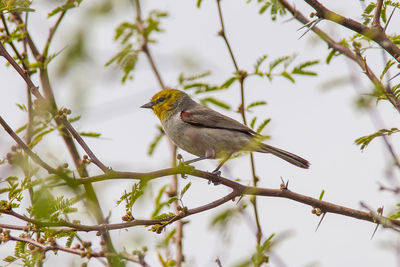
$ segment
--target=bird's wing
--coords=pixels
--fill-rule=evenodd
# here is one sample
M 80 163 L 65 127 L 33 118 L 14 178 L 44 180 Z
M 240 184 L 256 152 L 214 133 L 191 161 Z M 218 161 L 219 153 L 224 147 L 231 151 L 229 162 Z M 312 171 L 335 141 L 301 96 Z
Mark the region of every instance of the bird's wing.
M 197 105 L 196 107 L 185 110 L 181 112 L 180 116 L 183 121 L 192 125 L 210 128 L 215 128 L 233 130 L 242 132 L 246 133 L 250 135 L 258 135 L 257 133 L 248 127 L 237 121 L 221 114 L 213 110 L 203 106 Z

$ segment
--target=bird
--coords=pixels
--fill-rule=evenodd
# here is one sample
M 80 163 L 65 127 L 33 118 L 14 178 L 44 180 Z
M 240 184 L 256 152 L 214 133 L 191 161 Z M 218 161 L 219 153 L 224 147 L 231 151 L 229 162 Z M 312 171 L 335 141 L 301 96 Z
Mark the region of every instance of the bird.
M 153 111 L 160 121 L 165 133 L 176 146 L 198 157 L 183 163 L 189 164 L 206 159 L 221 159 L 221 161 L 213 173 L 220 174 L 220 169 L 234 154 L 242 151 L 268 153 L 272 154 L 298 167 L 308 169 L 311 163 L 301 157 L 286 151 L 261 142 L 262 136 L 250 128 L 243 124 L 214 110 L 200 104 L 195 101 L 186 93 L 180 90 L 167 88 L 160 91 L 151 98 L 151 101 L 141 106 L 141 108 L 149 108 Z

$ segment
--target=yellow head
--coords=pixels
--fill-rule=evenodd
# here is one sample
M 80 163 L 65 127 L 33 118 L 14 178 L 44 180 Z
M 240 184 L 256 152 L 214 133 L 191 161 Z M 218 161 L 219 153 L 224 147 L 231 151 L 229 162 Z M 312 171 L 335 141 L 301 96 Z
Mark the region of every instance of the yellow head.
M 186 94 L 176 89 L 163 89 L 157 93 L 153 96 L 150 102 L 140 107 L 143 108 L 151 108 L 158 118 L 162 121 L 166 118 L 171 115 Z

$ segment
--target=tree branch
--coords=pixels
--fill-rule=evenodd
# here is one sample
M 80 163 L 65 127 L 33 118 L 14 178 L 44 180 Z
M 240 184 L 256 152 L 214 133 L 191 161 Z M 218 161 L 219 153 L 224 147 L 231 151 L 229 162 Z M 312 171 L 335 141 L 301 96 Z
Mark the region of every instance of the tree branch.
M 32 93 L 35 97 L 42 100 L 43 98 L 39 92 L 37 87 L 34 85 L 29 76 L 18 64 L 11 56 L 7 51 L 2 43 L 0 41 L 0 56 L 3 56 L 12 66 L 20 75 L 24 80 L 28 86 Z
M 98 252 L 94 252 L 90 247 L 86 248 L 74 248 L 64 247 L 59 245 L 55 243 L 48 245 L 49 244 L 44 244 L 31 238 L 23 236 L 19 236 L 19 237 L 8 234 L 3 234 L 2 238 L 5 243 L 10 240 L 15 241 L 26 243 L 33 245 L 32 249 L 39 248 L 39 252 L 45 253 L 49 251 L 62 251 L 71 254 L 79 255 L 79 256 L 88 258 L 88 259 L 92 258 L 113 257 L 120 257 L 126 260 L 140 264 L 142 266 L 148 266 L 144 260 L 132 255 L 125 253 L 121 254 L 109 253 L 102 251 Z
M 65 180 L 67 180 L 71 179 L 66 175 L 58 170 L 53 168 L 46 163 L 36 154 L 24 143 L 22 139 L 21 140 L 18 136 L 4 120 L 0 115 L 0 123 L 2 126 L 6 131 L 15 141 L 29 156 L 36 163 L 45 169 L 50 173 L 55 174 L 59 176 Z
M 221 31 L 220 29 L 219 34 L 223 39 L 229 52 L 231 58 L 235 69 L 238 76 L 238 80 L 240 85 L 240 94 L 241 104 L 239 109 L 241 114 L 242 120 L 245 125 L 247 125 L 247 121 L 245 111 L 245 99 L 244 86 L 244 82 L 248 74 L 244 71 L 239 69 L 239 67 L 232 50 L 230 44 L 226 35 L 224 22 L 222 14 L 221 0 L 216 0 L 217 4 L 219 17 L 221 26 Z M 251 202 L 253 207 L 257 229 L 256 235 L 256 239 L 257 245 L 260 245 L 261 240 L 262 236 L 262 230 L 259 219 L 257 205 L 257 200 L 255 197 Z M 250 162 L 253 181 L 253 186 L 257 186 L 258 181 L 258 177 L 256 175 L 255 169 L 255 165 L 253 153 L 250 153 Z
M 372 28 L 374 28 L 378 30 L 383 30 L 380 23 L 380 17 L 382 9 L 383 4 L 383 0 L 377 0 L 376 7 L 375 6 L 375 11 L 372 23 Z
M 316 10 L 318 18 L 326 19 L 332 21 L 341 25 L 351 30 L 363 35 L 368 38 L 374 41 L 378 44 L 390 54 L 396 61 L 400 63 L 400 48 L 395 45 L 386 35 L 381 27 L 377 28 L 373 27 L 369 27 L 352 19 L 344 17 L 343 16 L 328 9 L 324 6 L 317 0 L 303 0 Z M 377 9 L 378 11 L 379 7 L 379 2 L 383 2 L 378 0 Z M 374 19 L 376 24 L 375 18 Z M 376 18 L 376 12 L 375 16 Z
M 22 56 L 21 55 L 18 50 L 15 46 L 13 42 L 11 41 L 8 42 L 12 48 L 15 54 L 20 61 L 24 68 L 24 70 L 28 71 L 29 68 L 25 63 Z M 9 31 L 7 23 L 5 17 L 3 13 L 1 13 L 0 16 L 2 22 L 7 36 L 10 37 L 11 35 Z
M 191 215 L 211 209 L 223 204 L 231 199 L 243 195 L 249 195 L 271 197 L 284 198 L 308 205 L 314 208 L 319 208 L 322 213 L 333 213 L 374 223 L 377 223 L 376 216 L 370 213 L 357 210 L 314 198 L 291 191 L 286 188 L 277 189 L 261 188 L 250 186 L 246 186 L 226 178 L 211 173 L 198 170 L 184 166 L 179 166 L 174 169 L 167 169 L 146 173 L 122 172 L 111 172 L 108 177 L 103 176 L 101 180 L 99 177 L 92 177 L 74 180 L 76 185 L 89 182 L 97 182 L 106 180 L 123 179 L 149 180 L 173 174 L 187 174 L 213 182 L 215 184 L 221 184 L 234 190 L 229 194 L 222 198 L 202 206 L 182 212 L 172 217 L 156 220 L 143 220 L 139 219 L 124 223 L 95 225 L 91 226 L 76 224 L 65 222 L 40 222 L 16 213 L 12 210 L 0 209 L 0 212 L 6 214 L 16 217 L 20 219 L 42 227 L 70 227 L 72 231 L 99 231 L 121 229 L 141 225 L 169 224 L 176 221 Z M 382 221 L 380 222 L 382 225 L 386 222 L 385 226 L 389 228 L 395 228 L 396 232 L 400 227 L 400 220 L 391 219 L 387 217 L 381 216 Z
M 140 0 L 135 0 L 136 12 L 136 21 L 138 28 L 139 31 L 142 35 L 143 40 L 142 43 L 141 47 L 147 58 L 156 77 L 156 78 L 162 89 L 166 88 L 164 83 L 161 77 L 160 73 L 157 68 L 154 61 L 148 45 L 148 40 L 144 33 L 145 29 L 143 23 L 141 12 Z
M 384 86 L 380 80 L 376 76 L 367 64 L 365 58 L 361 57 L 346 47 L 333 40 L 330 36 L 316 26 L 315 26 L 310 29 L 314 32 L 332 48 L 337 51 L 343 54 L 350 59 L 358 64 L 376 88 L 382 89 L 389 102 L 395 107 L 398 112 L 400 112 L 400 101 L 396 97 L 390 88 Z M 302 13 L 297 10 L 285 0 L 279 0 L 282 5 L 300 22 L 305 25 L 309 23 L 309 21 Z M 318 3 L 318 8 L 323 10 L 324 7 L 316 1 L 309 1 L 313 3 Z M 363 28 L 369 28 L 361 24 Z M 354 21 L 356 24 L 360 23 Z M 397 59 L 400 60 L 400 58 Z
M 60 24 L 66 13 L 66 10 L 65 10 L 61 12 L 55 24 L 50 28 L 49 35 L 46 42 L 42 55 L 43 59 L 46 59 L 48 55 L 50 45 L 54 36 L 55 32 L 57 31 L 58 27 Z
M 82 162 L 79 153 L 70 133 L 65 127 L 70 126 L 68 121 L 61 118 L 57 118 L 58 110 L 52 87 L 49 80 L 47 66 L 43 63 L 42 66 L 39 70 L 39 74 L 42 85 L 42 88 L 46 97 L 46 103 L 48 103 L 50 109 L 50 113 L 53 115 L 62 137 L 70 153 L 78 172 L 81 177 L 87 177 L 88 173 L 85 166 Z M 96 194 L 91 184 L 85 184 L 84 187 L 88 200 L 88 210 L 93 212 L 96 219 L 99 224 L 106 222 Z M 0 55 L 4 56 L 25 80 L 33 94 L 39 99 L 43 99 L 37 89 L 33 84 L 28 75 L 26 75 L 12 57 L 11 58 L 1 43 L 0 45 Z M 39 62 L 44 63 L 44 53 L 41 55 L 30 36 L 27 30 L 25 35 L 26 41 L 32 52 L 32 53 Z M 108 251 L 115 254 L 115 250 L 108 232 L 104 231 L 103 235 Z M 118 257 L 108 257 L 109 263 L 113 266 L 122 266 L 123 264 Z M 59 24 L 62 18 L 61 16 L 51 31 L 51 35 L 53 35 Z M 20 23 L 24 23 L 18 13 L 13 13 L 14 18 Z M 47 47 L 52 39 L 50 35 L 48 39 Z M 96 157 L 94 162 L 99 163 Z M 104 165 L 102 169 L 103 170 L 107 169 Z M 66 125 L 62 123 L 66 121 Z M 89 149 L 87 145 L 85 149 Z M 71 125 L 70 129 L 73 129 Z M 79 140 L 83 143 L 83 140 Z

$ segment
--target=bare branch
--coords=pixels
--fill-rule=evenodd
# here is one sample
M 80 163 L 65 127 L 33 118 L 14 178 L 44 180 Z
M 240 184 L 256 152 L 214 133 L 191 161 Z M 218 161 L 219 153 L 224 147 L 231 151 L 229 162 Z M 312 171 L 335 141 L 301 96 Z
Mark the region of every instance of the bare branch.
M 223 39 L 229 52 L 232 61 L 235 69 L 238 76 L 238 80 L 240 85 L 240 90 L 241 104 L 239 109 L 241 114 L 242 120 L 245 125 L 247 125 L 247 122 L 245 110 L 245 97 L 244 82 L 247 76 L 247 72 L 240 70 L 236 59 L 231 48 L 231 46 L 226 35 L 225 27 L 222 12 L 221 4 L 221 0 L 216 0 L 217 4 L 221 28 L 219 34 Z M 259 219 L 257 205 L 257 201 L 255 197 L 252 202 L 257 228 L 256 237 L 257 245 L 260 245 L 262 235 L 262 230 Z M 255 165 L 254 160 L 253 153 L 250 153 L 250 162 L 253 180 L 253 185 L 257 187 L 258 179 L 255 170 Z
M 38 87 L 34 85 L 29 76 L 15 61 L 7 51 L 1 41 L 0 44 L 0 56 L 3 56 L 13 67 L 20 75 L 24 80 L 28 86 L 34 96 L 39 99 L 43 99 L 43 98 L 39 92 L 38 89 Z
M 0 123 L 2 126 L 6 131 L 16 142 L 32 159 L 32 160 L 45 169 L 50 173 L 56 174 L 60 176 L 61 178 L 66 179 L 71 179 L 61 172 L 53 168 L 46 163 L 36 154 L 25 144 L 4 120 L 0 115 Z
M 386 35 L 381 27 L 377 28 L 373 27 L 369 27 L 352 19 L 344 17 L 343 16 L 328 9 L 324 6 L 317 0 L 303 0 L 313 7 L 317 13 L 318 17 L 332 21 L 341 25 L 347 28 L 365 36 L 373 40 L 389 53 L 396 61 L 400 63 L 400 48 L 395 45 Z
M 40 249 L 40 252 L 45 253 L 49 251 L 62 251 L 67 253 L 72 254 L 78 255 L 82 257 L 92 258 L 113 257 L 120 257 L 126 260 L 137 263 L 144 267 L 148 266 L 144 260 L 135 256 L 124 253 L 118 254 L 114 253 L 110 253 L 102 251 L 98 252 L 94 252 L 91 248 L 72 248 L 61 246 L 55 243 L 51 244 L 44 244 L 25 236 L 25 235 L 17 237 L 7 233 L 2 236 L 3 241 L 15 241 L 27 243 L 33 245 L 33 249 L 36 247 Z
M 49 35 L 47 40 L 42 54 L 43 58 L 43 59 L 47 58 L 49 50 L 49 48 L 55 33 L 57 31 L 58 27 L 60 24 L 66 13 L 66 10 L 65 10 L 61 12 L 55 24 L 50 28 Z
M 135 0 L 136 12 L 136 22 L 140 33 L 142 34 L 143 40 L 141 47 L 142 47 L 142 50 L 145 54 L 157 79 L 158 82 L 162 89 L 166 88 L 164 83 L 158 70 L 153 59 L 151 52 L 148 45 L 148 40 L 144 33 L 144 29 L 142 17 L 141 13 L 140 0 Z
M 332 48 L 339 52 L 343 54 L 350 59 L 358 64 L 376 88 L 382 89 L 388 99 L 396 109 L 400 113 L 400 101 L 396 97 L 390 88 L 384 86 L 380 80 L 376 76 L 367 64 L 365 58 L 361 57 L 346 47 L 333 40 L 329 35 L 316 26 L 315 26 L 310 29 L 314 32 Z M 308 24 L 310 22 L 302 13 L 297 10 L 285 0 L 279 0 L 282 5 L 299 21 L 304 24 Z M 309 1 L 313 3 L 318 3 L 317 7 L 320 9 L 325 10 L 325 7 L 324 7 L 316 1 Z M 366 25 L 360 24 L 363 29 L 368 28 Z M 351 20 L 358 25 L 359 23 Z M 398 48 L 399 52 L 400 54 L 400 48 Z M 400 58 L 396 59 L 400 61 Z M 323 16 L 319 18 L 324 18 Z
M 376 7 L 375 6 L 375 11 L 372 23 L 372 27 L 378 30 L 382 30 L 382 28 L 380 22 L 380 17 L 382 9 L 383 4 L 383 0 L 377 0 Z
M 180 213 L 175 216 L 158 220 L 135 220 L 126 223 L 106 224 L 88 226 L 63 222 L 52 223 L 48 222 L 39 222 L 18 214 L 11 210 L 0 209 L 1 213 L 10 215 L 39 226 L 46 227 L 70 227 L 70 230 L 85 231 L 97 231 L 121 229 L 139 225 L 152 225 L 165 223 L 169 224 L 176 221 L 191 215 L 208 210 L 223 204 L 228 201 L 242 195 L 250 195 L 291 199 L 297 202 L 305 204 L 315 208 L 319 208 L 322 213 L 333 213 L 366 221 L 377 223 L 377 218 L 386 221 L 386 226 L 396 228 L 400 227 L 400 220 L 396 220 L 381 216 L 377 217 L 369 212 L 365 212 L 332 203 L 314 198 L 291 191 L 285 188 L 279 189 L 261 188 L 250 186 L 246 186 L 226 178 L 210 173 L 190 168 L 178 166 L 176 169 L 167 169 L 149 173 L 110 172 L 109 177 L 103 176 L 101 180 L 99 177 L 94 177 L 75 180 L 76 184 L 80 184 L 88 182 L 96 182 L 111 179 L 144 179 L 148 180 L 173 174 L 183 173 L 197 177 L 232 188 L 233 191 L 228 195 L 211 203 L 192 209 Z

